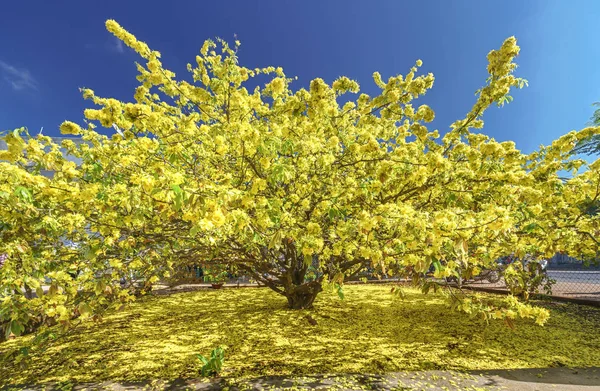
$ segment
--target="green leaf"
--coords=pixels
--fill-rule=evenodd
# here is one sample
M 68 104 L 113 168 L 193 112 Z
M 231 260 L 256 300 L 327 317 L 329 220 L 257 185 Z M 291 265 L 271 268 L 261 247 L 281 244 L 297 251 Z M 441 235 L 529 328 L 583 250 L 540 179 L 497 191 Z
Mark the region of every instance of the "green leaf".
M 433 257 L 432 256 L 433 261 L 432 263 L 437 273 L 443 270 L 444 269 L 439 260 Z
M 330 208 L 328 213 L 330 220 L 331 220 L 335 219 L 337 215 L 337 211 L 333 208 Z
M 22 186 L 18 186 L 15 190 L 15 195 L 21 199 L 28 202 L 32 202 L 33 198 L 32 194 L 29 189 L 26 188 Z
M 172 154 L 168 157 L 168 159 L 170 163 L 174 163 L 178 161 L 179 159 L 179 158 L 178 154 L 174 153 Z
M 401 300 L 405 300 L 406 296 L 406 295 L 403 289 L 399 286 L 392 288 L 392 294 L 396 297 L 400 298 Z
M 183 191 L 179 185 L 172 185 L 171 187 L 174 193 L 179 194 L 183 193 Z
M 196 355 L 199 360 L 204 364 L 207 364 L 208 363 L 208 359 L 203 356 L 199 354 Z
M 277 230 L 271 239 L 268 246 L 269 249 L 276 249 L 280 247 L 281 241 L 281 231 Z
M 186 201 L 186 205 L 194 205 L 196 201 L 197 198 L 195 194 L 193 192 Z
M 11 324 L 10 329 L 15 336 L 20 336 L 21 334 L 24 330 L 24 326 L 22 325 L 18 322 L 14 320 L 10 322 L 12 323 Z
M 341 300 L 344 300 L 345 296 L 343 290 L 343 286 L 339 284 L 336 284 L 337 288 L 337 292 L 338 296 Z
M 178 185 L 174 185 L 173 184 L 172 189 L 175 194 L 175 209 L 179 211 L 181 209 L 184 199 L 184 193 L 180 186 Z
M 92 310 L 88 303 L 82 302 L 84 303 L 80 303 L 78 307 L 79 313 L 83 315 L 89 314 L 93 311 Z
M 422 293 L 427 295 L 432 287 L 432 283 L 430 282 L 425 282 L 422 287 Z
M 337 218 L 341 218 L 345 217 L 345 211 L 343 210 L 341 210 L 335 207 L 329 208 L 328 215 L 331 221 Z
M 87 247 L 84 252 L 83 257 L 85 260 L 89 260 L 93 258 L 94 256 L 94 252 L 91 248 Z

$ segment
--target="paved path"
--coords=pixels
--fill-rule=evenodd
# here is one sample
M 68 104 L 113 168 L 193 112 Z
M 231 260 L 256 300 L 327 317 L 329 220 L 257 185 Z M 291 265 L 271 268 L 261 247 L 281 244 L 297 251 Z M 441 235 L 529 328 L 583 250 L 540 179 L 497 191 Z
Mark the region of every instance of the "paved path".
M 547 390 L 584 391 L 600 391 L 600 368 L 579 369 L 557 368 L 525 369 L 472 372 L 467 373 L 447 371 L 431 371 L 390 373 L 383 375 L 326 375 L 298 377 L 268 377 L 239 381 L 224 379 L 203 380 L 199 379 L 131 383 L 107 382 L 90 384 L 68 385 L 70 389 L 78 391 L 89 390 L 111 390 L 115 391 L 138 390 L 152 391 L 157 390 L 226 390 L 231 391 L 254 390 L 394 390 L 415 391 L 419 390 L 436 391 L 461 391 L 465 390 L 480 391 L 543 391 Z M 56 390 L 60 388 L 36 386 L 21 388 L 28 390 Z
M 558 281 L 565 282 L 596 283 L 600 285 L 600 271 L 594 270 L 580 270 L 576 271 L 566 270 L 549 270 L 548 275 L 552 278 Z

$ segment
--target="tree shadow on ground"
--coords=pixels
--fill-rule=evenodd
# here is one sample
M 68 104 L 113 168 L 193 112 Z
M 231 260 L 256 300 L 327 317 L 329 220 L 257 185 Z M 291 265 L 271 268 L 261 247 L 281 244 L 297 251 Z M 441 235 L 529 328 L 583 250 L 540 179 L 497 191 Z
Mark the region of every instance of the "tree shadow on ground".
M 576 368 L 552 367 L 548 368 L 533 368 L 507 369 L 476 371 L 468 371 L 472 374 L 490 379 L 490 384 L 496 384 L 500 382 L 504 384 L 510 384 L 519 387 L 519 384 L 541 385 L 546 384 L 558 385 L 589 386 L 596 386 L 600 387 L 600 367 Z
M 299 377 L 281 376 L 258 377 L 243 379 L 234 379 L 218 378 L 209 380 L 195 379 L 177 379 L 169 381 L 119 382 L 87 383 L 74 385 L 62 384 L 47 387 L 37 386 L 19 386 L 18 389 L 43 390 L 49 391 L 69 389 L 73 391 L 94 390 L 132 391 L 137 390 L 166 390 L 170 391 L 189 390 L 221 390 L 226 389 L 230 391 L 253 390 L 281 390 L 290 389 L 331 390 L 354 390 L 363 389 L 376 390 L 413 391 L 425 389 L 438 390 L 463 390 L 470 389 L 491 391 L 496 390 L 538 390 L 547 388 L 576 390 L 582 387 L 600 387 L 600 367 L 592 368 L 526 368 L 507 370 L 467 371 L 469 372 L 441 371 L 400 372 L 380 374 L 359 374 L 353 373 L 326 375 L 316 375 Z

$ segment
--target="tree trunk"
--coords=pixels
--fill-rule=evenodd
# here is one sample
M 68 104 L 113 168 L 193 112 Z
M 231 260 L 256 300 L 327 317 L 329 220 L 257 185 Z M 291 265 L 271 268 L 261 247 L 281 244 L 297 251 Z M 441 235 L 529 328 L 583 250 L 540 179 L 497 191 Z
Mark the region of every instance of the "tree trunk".
M 312 308 L 313 303 L 318 293 L 322 291 L 321 283 L 317 281 L 310 282 L 299 285 L 293 285 L 286 287 L 284 296 L 285 295 L 288 301 L 289 307 L 292 309 L 303 309 Z
M 33 299 L 33 292 L 31 288 L 30 288 L 28 284 L 24 284 L 25 293 L 25 297 L 30 300 Z

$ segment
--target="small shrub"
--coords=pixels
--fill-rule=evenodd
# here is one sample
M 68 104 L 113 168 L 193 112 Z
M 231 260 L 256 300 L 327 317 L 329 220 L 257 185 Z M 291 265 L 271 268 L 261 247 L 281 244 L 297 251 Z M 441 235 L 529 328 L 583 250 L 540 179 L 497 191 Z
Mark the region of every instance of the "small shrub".
M 208 359 L 204 356 L 200 354 L 197 354 L 197 358 L 201 361 L 203 365 L 201 369 L 201 373 L 203 377 L 210 376 L 215 376 L 219 374 L 222 369 L 224 360 L 224 351 L 222 347 L 218 347 L 213 349 L 211 353 L 210 359 Z
M 530 259 L 526 262 L 521 261 L 511 264 L 504 273 L 504 277 L 507 287 L 513 295 L 521 297 L 527 301 L 532 294 L 538 294 L 542 290 L 549 296 L 552 292 L 551 287 L 556 281 L 550 278 L 546 272 L 541 267 L 538 261 Z

